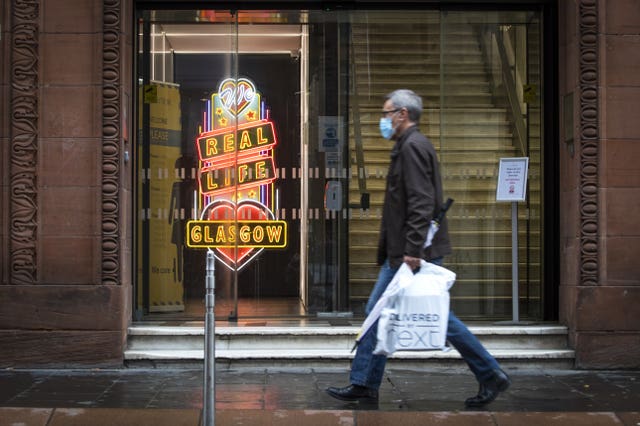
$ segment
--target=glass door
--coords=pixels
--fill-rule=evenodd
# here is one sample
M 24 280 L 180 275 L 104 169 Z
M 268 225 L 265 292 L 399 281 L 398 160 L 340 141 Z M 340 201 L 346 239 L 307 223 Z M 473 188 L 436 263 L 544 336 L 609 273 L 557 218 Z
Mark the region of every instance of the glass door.
M 202 319 L 204 311 L 206 250 L 212 250 L 215 256 L 216 316 L 220 319 L 304 315 L 300 273 L 301 222 L 300 218 L 301 196 L 301 74 L 300 56 L 302 37 L 300 14 L 269 11 L 188 10 L 140 10 L 139 15 L 138 60 L 138 131 L 137 157 L 139 170 L 137 182 L 138 221 L 136 306 L 139 318 L 184 319 Z

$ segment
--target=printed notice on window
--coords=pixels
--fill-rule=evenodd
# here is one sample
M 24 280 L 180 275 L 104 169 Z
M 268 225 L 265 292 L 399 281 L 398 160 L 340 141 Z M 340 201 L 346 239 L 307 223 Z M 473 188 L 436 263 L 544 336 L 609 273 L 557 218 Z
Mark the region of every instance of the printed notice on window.
M 521 157 L 519 158 L 500 158 L 499 172 L 496 197 L 497 201 L 525 201 L 529 157 Z

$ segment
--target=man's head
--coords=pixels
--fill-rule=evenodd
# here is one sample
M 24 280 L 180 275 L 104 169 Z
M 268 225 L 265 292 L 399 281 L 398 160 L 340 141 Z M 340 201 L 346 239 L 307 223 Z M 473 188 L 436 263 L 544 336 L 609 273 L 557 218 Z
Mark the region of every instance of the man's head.
M 409 127 L 418 123 L 422 110 L 422 101 L 421 97 L 411 90 L 405 89 L 400 89 L 390 93 L 386 96 L 382 112 L 381 129 L 383 136 L 392 139 L 400 135 Z M 391 126 L 391 130 L 384 131 L 385 124 Z

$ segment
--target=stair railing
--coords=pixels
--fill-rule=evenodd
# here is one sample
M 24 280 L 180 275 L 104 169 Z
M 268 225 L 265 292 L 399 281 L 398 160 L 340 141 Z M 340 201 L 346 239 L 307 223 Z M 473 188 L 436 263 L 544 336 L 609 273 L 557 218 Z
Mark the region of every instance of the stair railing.
M 506 93 L 513 122 L 516 142 L 522 156 L 527 156 L 527 137 L 525 117 L 519 95 L 517 82 L 523 80 L 519 77 L 517 68 L 515 65 L 515 53 L 511 44 L 506 42 L 502 28 L 498 27 L 492 27 L 487 31 L 479 30 L 479 37 L 481 50 L 484 54 L 488 64 L 493 62 L 491 45 L 495 45 L 499 58 L 502 85 Z M 492 89 L 495 97 L 498 85 L 492 72 L 491 75 L 494 79 Z M 490 36 L 488 40 L 482 35 L 486 33 Z M 513 58 L 513 65 L 510 58 Z
M 364 154 L 362 139 L 361 125 L 359 103 L 359 97 L 356 71 L 354 46 L 353 29 L 351 29 L 350 37 L 351 39 L 351 77 L 352 89 L 351 87 L 352 99 L 351 105 L 352 113 L 352 120 L 354 132 L 355 151 L 357 172 L 358 185 L 360 196 L 360 205 L 350 205 L 351 208 L 358 208 L 364 210 L 368 210 L 370 206 L 369 192 L 367 192 L 366 177 Z

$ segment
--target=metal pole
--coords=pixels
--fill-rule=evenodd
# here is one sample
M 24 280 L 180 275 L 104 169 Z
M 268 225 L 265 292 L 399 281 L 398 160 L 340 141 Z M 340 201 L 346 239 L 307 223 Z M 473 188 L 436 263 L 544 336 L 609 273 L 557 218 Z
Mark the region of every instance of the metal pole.
M 213 426 L 215 423 L 215 322 L 214 318 L 215 294 L 215 264 L 213 251 L 209 249 L 207 252 L 206 263 L 206 294 L 205 305 L 206 309 L 205 320 L 205 337 L 204 370 L 204 399 L 203 403 L 204 411 L 203 416 L 204 426 Z
M 514 323 L 519 322 L 519 291 L 518 284 L 519 282 L 518 271 L 518 207 L 517 202 L 512 202 L 512 279 L 512 319 Z

